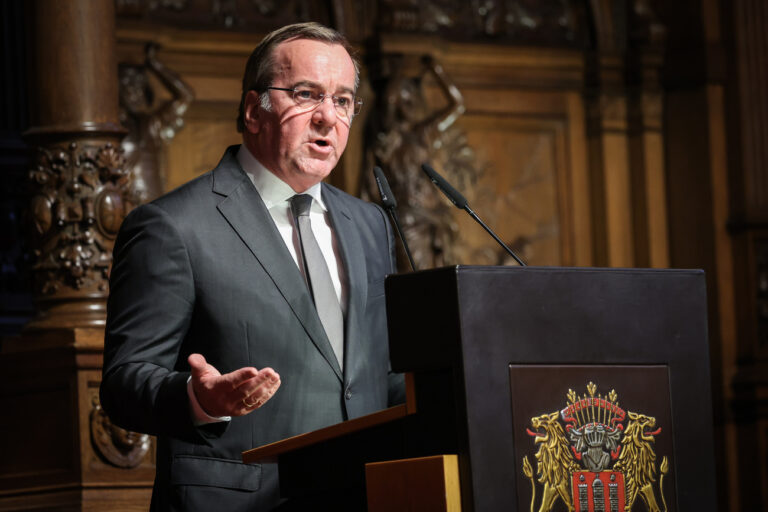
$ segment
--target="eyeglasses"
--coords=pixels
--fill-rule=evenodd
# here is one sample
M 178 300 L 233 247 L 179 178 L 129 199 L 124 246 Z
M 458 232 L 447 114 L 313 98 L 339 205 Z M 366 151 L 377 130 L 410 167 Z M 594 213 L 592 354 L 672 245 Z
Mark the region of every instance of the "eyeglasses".
M 310 109 L 315 108 L 323 102 L 326 97 L 331 98 L 337 114 L 341 118 L 350 120 L 360 112 L 363 103 L 363 99 L 355 97 L 351 94 L 330 95 L 321 92 L 313 88 L 304 86 L 293 88 L 267 87 L 266 89 L 276 90 L 290 92 L 297 105 L 301 108 Z

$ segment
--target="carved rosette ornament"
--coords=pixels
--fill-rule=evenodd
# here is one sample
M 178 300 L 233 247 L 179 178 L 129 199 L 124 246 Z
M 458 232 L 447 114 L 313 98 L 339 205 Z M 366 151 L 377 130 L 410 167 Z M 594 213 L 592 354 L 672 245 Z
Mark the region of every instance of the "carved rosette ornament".
M 122 221 L 131 206 L 126 200 L 126 188 L 130 175 L 125 169 L 122 149 L 110 142 L 99 144 L 71 142 L 65 146 L 38 147 L 29 175 L 33 187 L 30 212 L 33 258 L 32 267 L 38 301 L 44 318 L 47 309 L 63 301 L 69 303 L 69 312 L 86 313 L 90 310 L 101 310 L 101 316 L 94 316 L 91 322 L 84 318 L 72 319 L 79 324 L 103 324 L 103 306 L 86 305 L 73 309 L 73 301 L 100 299 L 102 303 L 108 291 L 108 278 L 113 243 Z
M 134 432 L 123 429 L 113 424 L 101 406 L 98 396 L 94 396 L 92 400 L 92 407 L 90 415 L 90 427 L 92 444 L 96 452 L 109 463 L 117 467 L 130 469 L 138 466 L 149 450 L 151 443 L 149 435 Z

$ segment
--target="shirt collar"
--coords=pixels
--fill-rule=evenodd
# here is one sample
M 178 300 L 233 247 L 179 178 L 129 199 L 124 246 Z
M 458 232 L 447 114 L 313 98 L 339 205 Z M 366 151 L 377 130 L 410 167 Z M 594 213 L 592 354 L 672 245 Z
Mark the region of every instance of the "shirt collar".
M 284 206 L 296 193 L 291 187 L 263 165 L 256 159 L 243 143 L 237 153 L 237 160 L 252 182 L 268 209 L 277 206 Z M 321 183 L 317 183 L 302 193 L 312 196 L 314 200 L 312 204 L 313 210 L 317 205 L 323 211 L 328 211 L 322 199 L 322 188 Z

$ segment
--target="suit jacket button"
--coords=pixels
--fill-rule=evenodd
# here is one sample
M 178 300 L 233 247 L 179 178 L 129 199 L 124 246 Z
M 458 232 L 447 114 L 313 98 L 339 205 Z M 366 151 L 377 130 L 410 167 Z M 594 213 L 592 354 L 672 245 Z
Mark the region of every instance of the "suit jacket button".
M 345 397 L 348 401 L 349 400 L 352 398 L 352 393 L 350 389 L 347 389 L 345 393 Z

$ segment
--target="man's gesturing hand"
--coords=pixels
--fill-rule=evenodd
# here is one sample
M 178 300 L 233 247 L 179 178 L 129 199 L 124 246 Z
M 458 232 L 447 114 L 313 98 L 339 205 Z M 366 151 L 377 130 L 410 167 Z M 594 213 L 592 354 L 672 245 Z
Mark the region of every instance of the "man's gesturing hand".
M 205 358 L 200 354 L 192 354 L 187 358 L 191 368 L 192 387 L 199 404 L 207 414 L 214 417 L 229 416 L 241 416 L 249 413 L 261 406 L 274 395 L 281 383 L 279 375 L 272 368 L 265 368 L 259 371 L 252 367 L 242 368 L 233 372 L 222 375 L 216 368 L 206 362 Z

